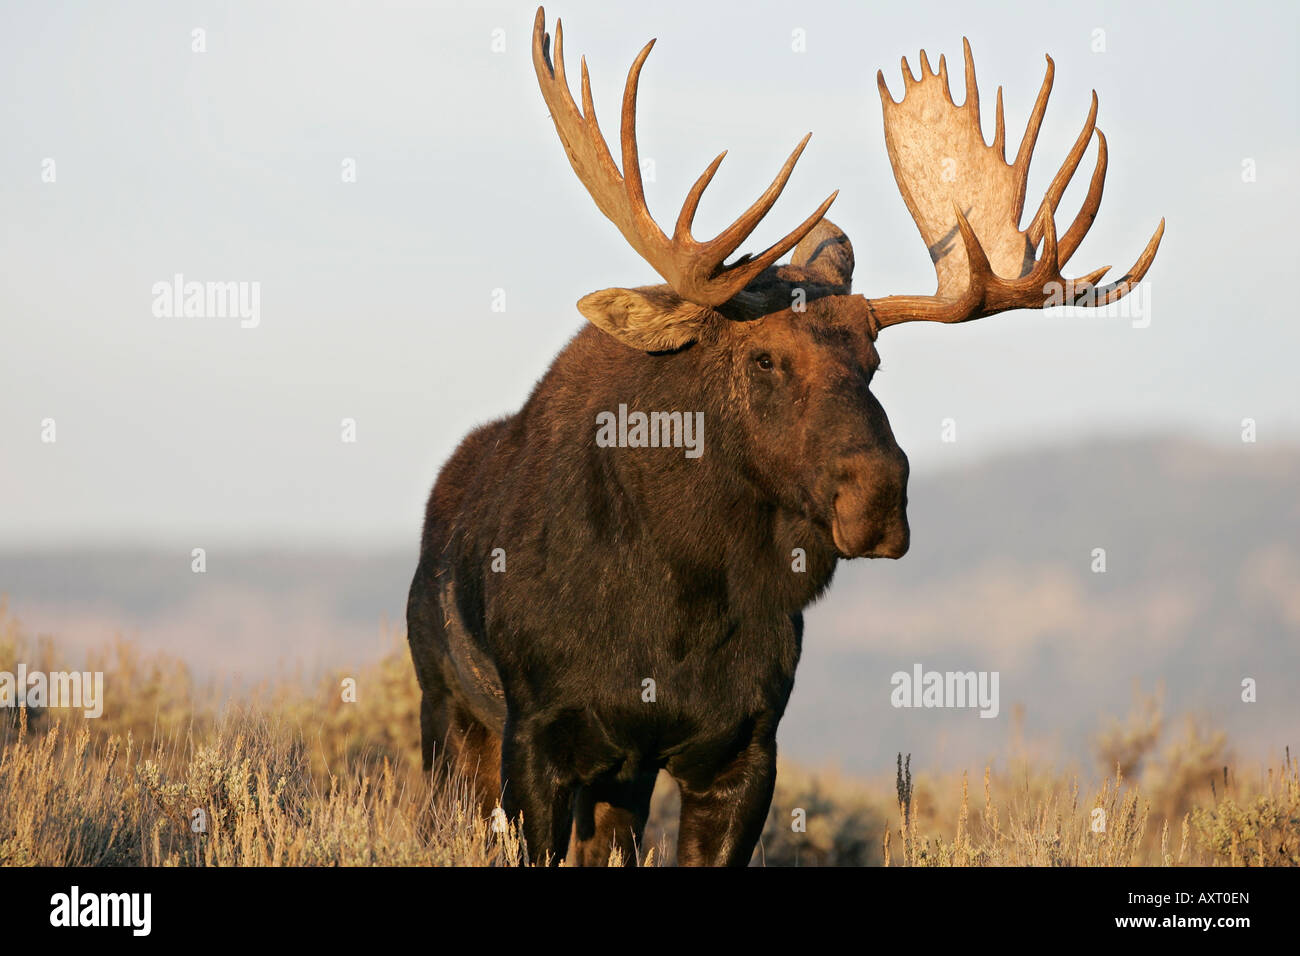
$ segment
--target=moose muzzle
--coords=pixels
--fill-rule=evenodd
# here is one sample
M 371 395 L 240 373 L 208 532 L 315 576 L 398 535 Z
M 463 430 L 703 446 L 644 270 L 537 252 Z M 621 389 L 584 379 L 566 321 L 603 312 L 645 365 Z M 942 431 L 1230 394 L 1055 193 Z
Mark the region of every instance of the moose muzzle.
M 834 498 L 831 519 L 833 542 L 842 557 L 901 558 L 909 549 L 910 531 L 906 513 L 907 497 L 906 490 L 909 468 L 906 456 L 900 450 L 895 453 L 872 453 L 856 455 L 841 461 L 837 469 L 840 479 Z

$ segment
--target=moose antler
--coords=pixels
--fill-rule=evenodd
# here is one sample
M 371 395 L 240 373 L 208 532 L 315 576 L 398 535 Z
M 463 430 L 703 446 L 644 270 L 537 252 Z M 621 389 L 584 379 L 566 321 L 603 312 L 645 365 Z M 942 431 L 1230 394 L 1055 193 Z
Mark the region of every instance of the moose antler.
M 655 41 L 647 42 L 630 69 L 624 91 L 621 122 L 622 174 L 615 165 L 596 120 L 585 56 L 582 61 L 582 111 L 577 108 L 569 89 L 564 69 L 562 24 L 557 19 L 553 65 L 543 8 L 537 8 L 532 45 L 534 65 L 542 93 L 574 171 L 602 213 L 615 224 L 629 243 L 669 284 L 681 298 L 700 305 L 715 306 L 725 303 L 800 241 L 821 219 L 838 193 L 832 193 L 816 211 L 790 233 L 755 257 L 744 256 L 729 266 L 723 262 L 749 236 L 777 200 L 811 134 L 799 143 L 767 190 L 734 223 L 709 242 L 698 242 L 689 232 L 700 200 L 726 153 L 719 154 L 691 188 L 680 213 L 671 239 L 664 234 L 647 209 L 640 169 L 635 124 L 639 73 Z
M 895 103 L 880 72 L 877 77 L 884 115 L 886 144 L 900 192 L 929 249 L 939 281 L 934 296 L 895 296 L 868 300 L 874 330 L 909 321 L 960 322 L 1017 308 L 1036 309 L 1051 305 L 1105 305 L 1124 296 L 1143 278 L 1154 258 L 1164 230 L 1164 219 L 1135 264 L 1120 280 L 1098 289 L 1094 285 L 1109 269 L 1109 265 L 1071 281 L 1060 274 L 1092 224 L 1100 204 L 1107 162 L 1106 139 L 1099 129 L 1097 165 L 1079 214 L 1058 243 L 1055 209 L 1094 132 L 1098 104 L 1095 92 L 1086 122 L 1027 230 L 1019 229 L 1031 156 L 1052 86 L 1055 67 L 1049 55 L 1046 73 L 1014 163 L 1006 163 L 1002 91 L 998 90 L 994 143 L 986 145 L 980 127 L 979 97 L 970 45 L 963 37 L 967 100 L 958 108 L 951 98 L 944 57 L 933 72 L 924 51 L 920 52 L 921 78 L 916 78 L 903 58 L 904 96 Z M 1041 239 L 1044 247 L 1040 258 L 1033 255 Z

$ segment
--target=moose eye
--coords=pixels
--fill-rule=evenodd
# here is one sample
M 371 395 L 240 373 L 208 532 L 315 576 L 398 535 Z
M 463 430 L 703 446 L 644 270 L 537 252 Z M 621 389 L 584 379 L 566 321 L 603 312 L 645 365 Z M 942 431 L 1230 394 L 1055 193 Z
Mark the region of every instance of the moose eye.
M 759 368 L 765 371 L 769 371 L 775 366 L 770 355 L 766 353 L 762 353 L 756 357 L 756 362 Z

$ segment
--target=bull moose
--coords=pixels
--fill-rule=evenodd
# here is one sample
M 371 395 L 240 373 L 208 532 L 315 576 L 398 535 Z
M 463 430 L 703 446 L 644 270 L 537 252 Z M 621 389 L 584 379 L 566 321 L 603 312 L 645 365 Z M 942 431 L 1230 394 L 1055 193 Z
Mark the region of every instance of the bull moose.
M 1020 229 L 1029 163 L 1054 79 L 1051 59 L 1014 162 L 1006 162 L 1000 89 L 993 145 L 984 142 L 972 55 L 964 39 L 965 103 L 954 105 L 942 56 L 935 72 L 922 51 L 918 79 L 903 59 L 904 96 L 896 103 L 879 72 L 885 139 L 897 184 L 936 266 L 936 293 L 870 298 L 850 292 L 854 257 L 848 238 L 825 217 L 834 193 L 785 237 L 757 255 L 726 262 L 774 205 L 809 138 L 804 137 L 762 196 L 715 239 L 700 242 L 690 234 L 696 208 L 724 155 L 714 159 L 689 191 L 670 237 L 647 209 L 638 155 L 635 113 L 639 76 L 654 41 L 643 47 L 629 71 L 621 106 L 621 173 L 597 123 L 584 59 L 579 110 L 565 77 L 562 24 L 555 24 L 554 49 L 538 9 L 531 51 L 540 88 L 574 172 L 600 210 L 665 283 L 592 292 L 576 304 L 588 323 L 557 356 L 520 411 L 471 431 L 441 470 L 429 499 L 408 609 L 409 644 L 422 695 L 420 719 L 425 772 L 437 755 L 471 774 L 489 811 L 497 804 L 520 824 L 531 859 L 601 865 L 615 846 L 634 863 L 658 771 L 666 770 L 680 787 L 679 863 L 745 866 L 761 834 L 775 785 L 777 728 L 791 692 L 803 635 L 802 610 L 824 592 L 843 558 L 901 558 L 908 549 L 907 461 L 871 388 L 880 330 L 908 321 L 961 322 L 1008 310 L 1113 303 L 1141 281 L 1158 251 L 1164 220 L 1133 267 L 1116 282 L 1098 287 L 1104 268 L 1070 281 L 1061 274 L 1097 214 L 1108 160 L 1094 93 L 1087 121 L 1026 230 Z M 599 423 L 620 408 L 663 411 L 653 422 L 665 441 L 597 442 Z M 1097 164 L 1081 210 L 1059 239 L 1054 212 L 1095 132 Z M 705 425 L 698 456 L 671 447 L 685 415 Z

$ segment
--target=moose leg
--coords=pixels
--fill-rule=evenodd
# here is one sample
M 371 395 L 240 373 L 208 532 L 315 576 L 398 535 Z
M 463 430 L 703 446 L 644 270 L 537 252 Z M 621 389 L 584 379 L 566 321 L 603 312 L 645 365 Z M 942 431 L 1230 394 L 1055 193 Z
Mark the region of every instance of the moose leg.
M 436 728 L 437 724 L 437 705 L 435 700 L 429 693 L 422 693 L 420 708 L 421 749 L 423 773 L 427 776 L 432 772 L 437 736 Z
M 508 720 L 502 742 L 501 776 L 504 787 L 502 804 L 506 817 L 517 822 L 522 813 L 521 827 L 530 861 L 537 863 L 548 860 L 550 865 L 559 865 L 566 855 L 572 822 L 572 787 L 561 783 L 559 775 L 532 740 Z
M 762 743 L 754 740 L 715 776 L 702 785 L 697 785 L 696 774 L 674 775 L 682 792 L 677 854 L 679 866 L 746 866 L 764 826 L 773 793 L 776 773 L 775 740 Z
M 637 866 L 637 849 L 641 842 L 649 813 L 651 797 L 657 777 L 657 769 L 638 773 L 631 781 L 599 781 L 578 787 L 574 793 L 574 845 L 569 861 L 577 866 L 608 866 L 612 848 L 618 849 L 624 866 Z
M 499 774 L 501 758 L 500 739 L 465 708 L 453 700 L 446 700 L 445 707 L 448 717 L 438 728 L 440 732 L 437 738 L 446 759 L 444 772 L 448 775 L 448 782 L 465 781 L 470 787 L 470 798 L 477 800 L 485 816 L 491 815 L 501 798 L 501 786 Z

